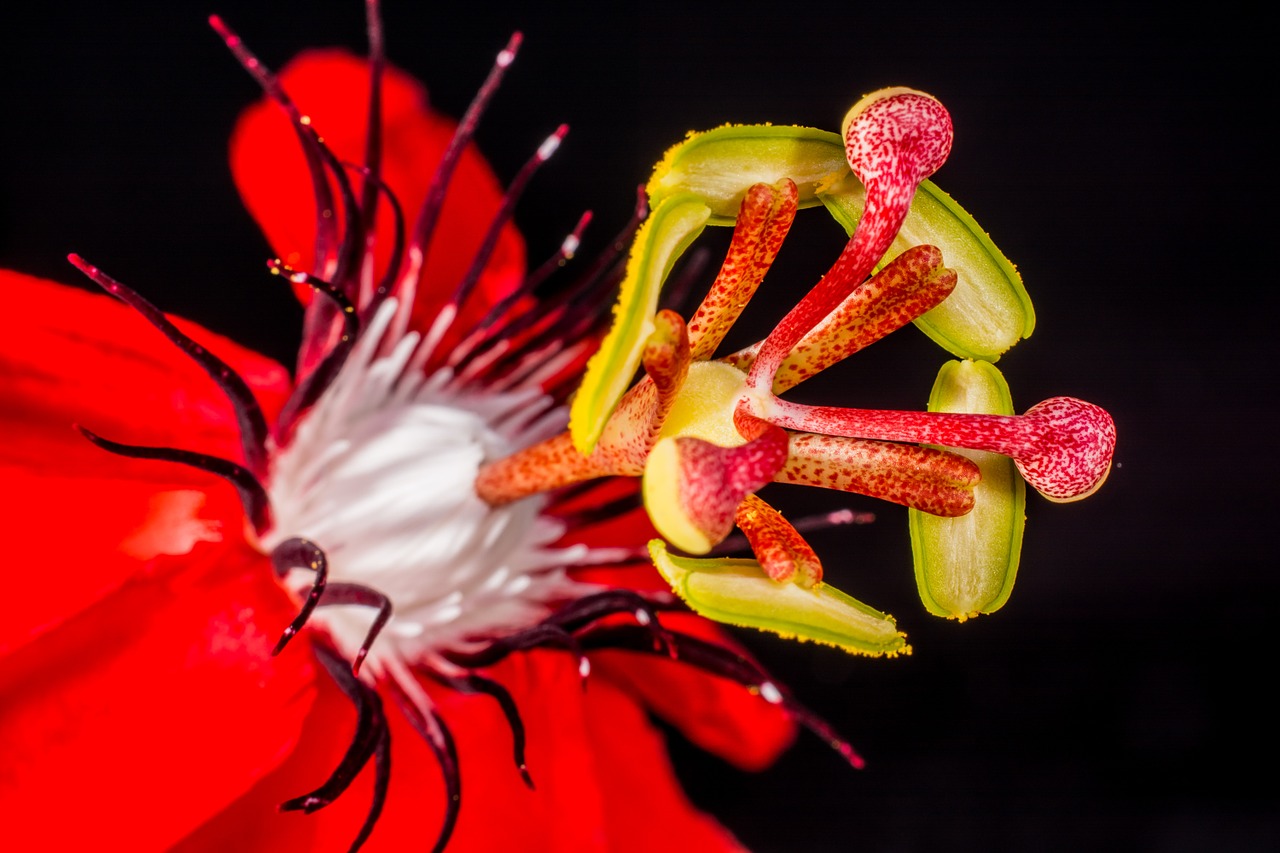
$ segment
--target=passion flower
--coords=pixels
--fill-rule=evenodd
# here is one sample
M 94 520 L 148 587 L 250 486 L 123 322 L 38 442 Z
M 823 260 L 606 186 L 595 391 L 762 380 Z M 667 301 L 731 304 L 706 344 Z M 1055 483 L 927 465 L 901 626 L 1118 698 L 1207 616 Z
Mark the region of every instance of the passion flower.
M 968 216 L 926 181 L 951 150 L 951 119 L 935 98 L 909 89 L 881 90 L 858 101 L 839 135 L 802 127 L 728 128 L 692 136 L 663 159 L 615 246 L 548 296 L 547 279 L 579 250 L 585 215 L 550 260 L 527 275 L 511 216 L 523 188 L 568 132 L 555 128 L 504 192 L 496 190 L 469 140 L 521 43 L 513 37 L 456 129 L 423 111 L 420 88 L 386 63 L 376 3 L 370 3 L 370 58 L 313 53 L 276 77 L 219 18 L 211 24 L 267 95 L 239 124 L 232 156 L 240 188 L 279 253 L 267 269 L 295 285 L 308 307 L 295 377 L 165 314 L 137 292 L 76 255 L 71 262 L 212 380 L 220 395 L 142 386 L 167 378 L 161 355 L 113 330 L 127 321 L 116 307 L 36 281 L 13 279 L 39 321 L 30 349 L 5 350 L 16 399 L 41 429 L 79 400 L 82 447 L 103 453 L 100 500 L 147 503 L 141 526 L 108 505 L 87 528 L 110 573 L 64 613 L 27 615 L 9 632 L 0 733 L 17 769 L 0 787 L 18 811 L 46 805 L 87 742 L 101 771 L 125 766 L 129 748 L 111 743 L 113 716 L 66 700 L 110 683 L 131 703 L 120 731 L 152 739 L 191 696 L 208 742 L 193 775 L 215 777 L 208 802 L 166 784 L 181 761 L 156 755 L 154 819 L 138 829 L 137 847 L 211 849 L 262 826 L 264 848 L 287 848 L 284 836 L 342 823 L 351 849 L 435 833 L 435 847 L 509 848 L 534 831 L 563 847 L 652 848 L 673 832 L 684 847 L 729 848 L 734 842 L 681 798 L 644 711 L 668 718 L 693 740 L 749 769 L 767 764 L 787 742 L 793 720 L 812 728 L 857 767 L 862 759 L 704 617 L 878 655 L 909 650 L 893 619 L 825 583 L 818 554 L 757 492 L 774 481 L 883 497 L 932 518 L 979 520 L 961 529 L 912 523 L 922 595 L 931 611 L 966 618 L 1007 600 L 1021 535 L 1021 480 L 988 478 L 989 462 L 925 444 L 1005 455 L 1052 500 L 1081 498 L 1102 483 L 1114 448 L 1114 427 L 1102 409 L 1066 397 L 1044 402 L 1023 415 L 965 407 L 962 393 L 937 392 L 933 414 L 799 406 L 778 396 L 913 320 L 925 325 L 954 296 L 995 309 L 939 319 L 930 334 L 964 355 L 1006 346 L 1031 329 L 1030 307 L 1016 275 Z M 830 270 L 761 343 L 716 358 L 727 333 L 763 281 L 800 209 L 825 205 L 853 234 Z M 734 226 L 729 253 L 706 297 L 689 318 L 656 307 L 671 266 L 708 223 Z M 118 396 L 65 393 L 76 371 L 118 384 Z M 432 753 L 440 779 L 429 783 L 405 743 L 410 732 Z M 739 528 L 755 559 L 707 558 Z M 123 796 L 106 786 L 86 808 L 110 822 Z M 30 495 L 48 495 L 58 479 L 15 466 Z M 338 729 L 330 700 L 340 691 L 354 712 L 354 735 Z M 270 814 L 266 803 L 290 783 L 279 809 L 316 814 L 307 825 Z M 487 821 L 464 790 L 501 803 L 504 821 Z M 13 685 L 47 665 L 52 685 L 24 694 Z M 103 358 L 47 362 L 70 341 Z M 350 788 L 368 784 L 368 803 L 352 821 Z M 44 446 L 16 419 L 11 446 Z M 430 819 L 402 789 L 438 796 Z M 236 734 L 255 713 L 270 720 L 242 741 Z M 135 398 L 150 401 L 139 427 L 126 409 Z M 997 591 L 965 596 L 972 575 Z M 182 689 L 170 698 L 152 682 L 169 678 Z M 223 752 L 232 773 L 207 772 Z M 95 637 L 125 637 L 92 654 Z M 150 670 L 128 662 L 156 650 Z M 901 247 L 905 233 L 937 239 Z M 361 87 L 359 108 L 341 101 Z M 951 250 L 970 260 L 949 269 Z

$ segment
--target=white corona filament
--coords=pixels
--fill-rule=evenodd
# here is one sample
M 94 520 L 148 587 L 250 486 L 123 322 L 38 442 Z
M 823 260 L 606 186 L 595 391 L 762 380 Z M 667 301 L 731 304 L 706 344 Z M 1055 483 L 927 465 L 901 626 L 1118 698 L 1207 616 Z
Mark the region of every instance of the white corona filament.
M 497 391 L 457 387 L 450 369 L 425 376 L 414 356 L 421 343 L 416 331 L 390 341 L 387 330 L 398 307 L 392 298 L 381 306 L 332 384 L 300 423 L 288 448 L 274 450 L 269 488 L 276 526 L 262 543 L 269 549 L 294 536 L 309 539 L 326 551 L 330 582 L 356 582 L 390 597 L 394 615 L 370 650 L 365 667 L 379 675 L 403 662 L 420 662 L 443 650 L 472 650 L 488 638 L 530 626 L 546 617 L 554 605 L 598 590 L 568 578 L 566 567 L 610 560 L 615 555 L 583 546 L 552 547 L 564 532 L 562 524 L 540 513 L 545 501 L 538 496 L 495 509 L 476 496 L 473 485 L 479 466 L 563 430 L 564 417 L 536 387 Z M 328 629 L 343 653 L 354 658 L 376 613 L 371 607 L 336 605 L 317 608 L 310 621 Z M 305 594 L 315 576 L 296 570 L 286 580 L 297 593 Z

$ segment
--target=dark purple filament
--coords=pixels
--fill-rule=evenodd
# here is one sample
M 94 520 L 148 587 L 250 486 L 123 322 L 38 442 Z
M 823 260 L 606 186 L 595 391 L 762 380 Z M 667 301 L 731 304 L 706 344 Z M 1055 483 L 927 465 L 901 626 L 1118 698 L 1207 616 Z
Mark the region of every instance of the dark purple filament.
M 478 349 L 510 341 L 536 324 L 555 317 L 569 305 L 592 306 L 602 310 L 608 307 L 608 301 L 597 296 L 598 291 L 618 285 L 621 274 L 610 274 L 621 262 L 626 249 L 647 212 L 647 200 L 641 187 L 632 217 L 610 244 L 608 250 L 600 254 L 572 287 L 559 289 L 547 298 L 538 300 L 536 308 L 513 316 L 509 313 L 499 314 L 496 305 L 477 327 L 487 332 Z M 533 291 L 531 286 L 528 292 L 531 296 Z
M 525 758 L 526 736 L 524 726 L 515 702 L 509 691 L 498 682 L 473 672 L 463 676 L 453 676 L 433 671 L 432 677 L 441 683 L 457 691 L 468 694 L 483 694 L 491 696 L 497 703 L 507 722 L 513 738 L 513 757 L 517 768 L 527 786 L 532 790 L 534 786 Z
M 490 645 L 475 653 L 445 653 L 449 661 L 470 669 L 482 668 L 496 663 L 515 652 L 548 647 L 562 649 L 575 656 L 579 672 L 584 681 L 590 670 L 589 662 L 581 646 L 573 634 L 561 626 L 546 621 L 512 634 L 494 639 Z
M 270 502 L 265 490 L 250 470 L 232 462 L 216 457 L 173 448 L 123 444 L 104 438 L 77 424 L 78 429 L 85 438 L 103 450 L 128 458 L 166 461 L 184 465 L 213 474 L 226 480 L 236 488 L 247 515 L 257 533 L 262 536 L 269 527 L 271 520 Z
M 361 206 L 363 214 L 363 230 L 370 240 L 375 232 L 378 194 L 385 189 L 381 180 L 382 131 L 382 81 L 385 68 L 384 34 L 378 0 L 366 0 L 366 25 L 369 48 L 370 81 L 365 151 L 365 180 L 362 191 Z M 397 225 L 396 231 L 398 236 L 402 233 L 402 226 Z
M 570 233 L 560 244 L 555 253 L 532 272 L 527 275 L 519 288 L 492 308 L 477 326 L 478 330 L 486 329 L 497 317 L 506 313 L 519 298 L 532 295 L 550 276 L 564 267 L 568 261 L 574 259 L 584 233 L 595 215 L 588 209 L 581 216 Z
M 284 264 L 278 258 L 267 261 L 268 270 L 273 274 L 283 275 L 293 283 L 306 285 L 332 300 L 342 315 L 344 326 L 344 333 L 340 339 L 342 343 L 350 344 L 357 338 L 360 326 L 355 307 L 349 297 L 341 287 L 311 274 L 296 270 Z
M 680 606 L 673 602 L 655 602 L 630 589 L 615 589 L 584 597 L 562 608 L 547 620 L 572 632 L 579 630 L 608 616 L 621 613 L 633 615 L 642 630 L 649 635 L 652 648 L 675 659 L 678 653 L 671 634 L 658 619 L 657 609 L 675 609 Z
M 515 58 L 523 38 L 521 33 L 516 32 L 510 38 L 507 44 L 499 54 L 486 79 L 466 111 L 438 165 L 417 220 L 410 246 L 421 258 L 425 258 L 453 173 L 467 144 L 473 136 L 480 119 L 501 82 L 507 68 Z
M 516 204 L 523 193 L 529 181 L 541 165 L 545 163 L 568 132 L 568 126 L 562 123 L 520 170 L 507 188 L 497 212 L 494 216 L 468 270 L 456 287 L 449 302 L 457 307 L 463 305 L 473 290 L 492 255 L 503 229 L 510 220 Z
M 499 321 L 509 322 L 513 316 L 511 309 L 522 299 L 532 299 L 537 287 L 562 266 L 572 255 L 569 249 L 579 244 L 582 236 L 593 215 L 587 210 L 580 218 L 573 231 L 561 244 L 556 253 L 532 273 L 526 276 L 521 285 L 493 306 L 477 324 L 464 342 L 450 359 L 449 364 L 455 366 L 473 353 L 478 345 L 488 340 L 488 331 Z
M 315 579 L 298 615 L 285 630 L 271 653 L 277 656 L 292 638 L 305 626 L 315 608 L 320 602 L 327 585 L 328 565 L 325 553 L 318 545 L 304 538 L 292 538 L 275 547 L 270 555 L 277 578 L 284 579 L 291 570 L 297 568 L 309 569 L 315 573 Z
M 460 810 L 461 798 L 461 778 L 456 745 L 451 733 L 441 718 L 432 709 L 419 707 L 395 681 L 391 680 L 388 684 L 390 690 L 405 718 L 434 753 L 440 767 L 445 786 L 446 802 L 444 819 L 435 844 L 431 853 L 443 853 L 454 830 Z
M 209 17 L 209 23 L 243 67 L 253 76 L 265 93 L 285 111 L 291 121 L 307 163 L 316 204 L 316 263 L 321 264 L 330 255 L 333 246 L 337 244 L 337 225 L 334 213 L 332 196 L 320 146 L 309 126 L 309 122 L 284 91 L 277 77 L 263 65 L 259 59 L 245 47 L 240 37 L 227 26 L 219 15 Z
M 180 330 L 158 309 L 136 292 L 107 275 L 75 254 L 70 254 L 68 260 L 105 291 L 132 308 L 203 369 L 218 385 L 231 403 L 238 421 L 246 467 L 257 475 L 265 473 L 267 426 L 263 412 L 247 383 L 230 367 Z
M 272 272 L 285 272 L 292 281 L 308 285 L 328 298 L 341 314 L 344 322 L 344 332 L 316 368 L 302 379 L 291 394 L 281 412 L 276 426 L 277 440 L 282 446 L 287 445 L 298 422 L 329 386 L 342 368 L 359 334 L 360 325 L 354 306 L 341 288 L 309 274 L 293 271 L 276 261 L 271 261 L 268 265 Z
M 525 277 L 521 284 L 492 307 L 451 354 L 447 362 L 448 366 L 455 367 L 467 361 L 476 351 L 477 347 L 486 341 L 489 328 L 500 319 L 507 319 L 514 315 L 513 308 L 522 300 L 532 300 L 535 289 L 570 258 L 581 240 L 581 236 L 592 217 L 592 212 L 586 211 L 580 218 L 573 231 L 561 244 L 555 253 L 536 270 Z
M 360 255 L 364 249 L 363 220 L 360 208 L 344 169 L 285 91 L 276 76 L 251 52 L 219 16 L 210 16 L 209 22 L 239 62 L 258 83 L 266 95 L 284 110 L 298 137 L 311 179 L 316 208 L 315 272 L 320 273 L 331 260 L 337 263 L 332 278 L 354 298 L 354 278 L 348 284 L 348 271 L 358 267 Z M 309 374 L 322 359 L 329 342 L 329 332 L 335 315 L 332 302 L 312 302 L 306 312 L 303 345 L 299 358 L 300 374 Z M 344 233 L 339 237 L 333 198 L 329 182 L 331 174 L 342 196 L 346 225 Z M 376 16 L 377 8 L 368 11 Z
M 366 191 L 373 189 L 384 195 L 391 208 L 393 219 L 393 246 L 387 267 L 382 277 L 374 288 L 361 312 L 361 321 L 366 324 L 392 290 L 403 258 L 405 246 L 405 223 L 403 209 L 397 197 L 370 169 L 353 164 L 345 163 L 347 167 L 355 170 L 364 176 Z M 371 240 L 374 235 L 373 217 L 371 213 L 367 218 L 366 233 Z
M 304 795 L 289 800 L 279 806 L 281 811 L 301 811 L 310 814 L 332 803 L 344 793 L 372 756 L 375 766 L 374 792 L 370 807 L 360 831 L 349 848 L 349 853 L 356 853 L 365 843 L 378 819 L 384 806 L 390 779 L 390 733 L 380 696 L 375 689 L 365 684 L 352 674 L 345 660 L 336 652 L 321 644 L 315 644 L 315 655 L 357 710 L 356 730 L 352 740 L 338 766 L 320 787 Z
M 376 608 L 378 612 L 352 664 L 352 672 L 357 675 L 372 645 L 391 617 L 392 613 L 392 602 L 388 596 L 370 587 L 355 583 L 328 583 L 319 602 L 319 606 L 342 605 L 358 605 Z

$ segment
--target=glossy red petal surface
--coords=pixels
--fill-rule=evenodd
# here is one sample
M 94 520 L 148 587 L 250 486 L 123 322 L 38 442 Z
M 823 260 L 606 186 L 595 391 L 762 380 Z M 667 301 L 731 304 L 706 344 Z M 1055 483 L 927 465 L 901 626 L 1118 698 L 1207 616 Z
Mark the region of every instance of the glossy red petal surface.
M 758 770 L 770 765 L 795 737 L 795 724 L 780 707 L 767 703 L 738 684 L 670 659 L 627 652 L 600 652 L 592 655 L 593 673 L 624 688 L 645 707 L 679 729 L 691 742 L 746 770 Z M 642 507 L 634 511 L 570 531 L 560 544 L 584 543 L 600 547 L 643 543 L 657 536 Z M 646 558 L 630 566 L 575 570 L 573 577 L 579 581 L 654 593 L 670 593 L 670 587 Z M 659 619 L 669 628 L 745 653 L 718 625 L 689 612 L 662 612 Z M 571 510 L 583 502 L 595 501 L 599 504 L 633 495 L 639 486 L 635 479 L 619 478 L 609 481 L 566 507 Z
M 136 581 L 56 630 L 0 661 L 0 813 L 10 816 L 3 831 L 8 850 L 101 850 L 104 843 L 135 851 L 164 850 L 234 801 L 289 754 L 313 700 L 314 669 L 309 655 L 270 656 L 270 651 L 293 610 L 261 556 L 247 550 L 204 545 L 182 561 L 182 571 Z M 46 569 L 53 594 L 59 581 L 56 565 Z
M 675 727 L 695 745 L 744 770 L 760 770 L 770 766 L 795 739 L 795 725 L 786 712 L 732 681 L 711 675 L 687 665 L 659 657 L 645 657 L 625 652 L 605 652 L 593 656 L 595 669 L 600 676 L 618 684 L 640 700 L 644 706 Z M 677 625 L 664 617 L 663 621 L 675 629 Z
M 264 99 L 244 111 L 231 139 L 231 166 L 242 198 L 277 253 L 288 265 L 308 270 L 313 260 L 316 216 L 310 177 L 294 130 L 280 108 Z M 455 173 L 426 261 L 414 314 L 417 327 L 425 329 L 468 268 L 502 197 L 502 187 L 473 145 L 465 151 Z M 454 122 L 430 111 L 424 86 L 405 73 L 388 65 L 383 83 L 383 148 L 382 179 L 399 200 L 411 230 L 438 163 L 454 132 Z M 302 53 L 280 72 L 283 87 L 340 159 L 363 164 L 368 107 L 369 70 L 366 61 L 340 50 L 314 50 Z M 507 225 L 477 289 L 479 305 L 491 304 L 518 284 L 524 272 L 524 245 L 516 229 Z M 378 275 L 385 269 L 393 245 L 391 206 L 380 204 L 375 255 Z M 479 318 L 478 308 L 463 314 L 463 320 Z
M 677 660 L 622 651 L 593 653 L 592 673 L 623 688 L 654 713 L 681 731 L 692 743 L 747 771 L 768 767 L 794 740 L 796 724 L 780 706 L 772 705 L 735 682 L 712 675 Z M 623 569 L 608 569 L 575 573 L 580 580 L 630 588 L 646 592 L 669 592 L 669 586 L 651 565 L 639 565 Z M 670 629 L 750 655 L 715 624 L 695 614 L 677 611 L 660 613 L 660 621 Z
M 604 799 L 609 836 L 607 849 L 619 851 L 740 851 L 744 849 L 729 832 L 692 806 L 676 783 L 662 736 L 649 724 L 641 707 L 620 692 L 613 690 L 592 690 L 588 697 L 589 716 L 587 720 L 595 747 L 596 764 L 603 769 L 598 782 Z
M 632 698 L 604 680 L 593 680 L 584 693 L 573 660 L 558 652 L 536 652 L 512 657 L 489 672 L 513 693 L 528 732 L 528 765 L 537 789 L 526 789 L 513 765 L 506 725 L 491 699 L 439 689 L 431 691 L 457 743 L 462 771 L 462 812 L 448 852 L 508 850 L 533 851 L 694 849 L 712 851 L 738 849 L 724 830 L 689 805 L 671 773 L 663 742 Z M 335 687 L 321 684 L 317 703 L 293 757 L 236 804 L 196 832 L 176 850 L 186 853 L 234 849 L 250 851 L 304 850 L 344 852 L 364 818 L 372 789 L 369 768 L 336 803 L 310 816 L 274 812 L 279 802 L 319 784 L 337 762 L 353 728 L 354 712 Z M 398 852 L 429 848 L 442 820 L 443 791 L 436 759 L 388 701 L 393 740 L 393 771 L 387 806 L 364 851 Z
M 89 443 L 72 428 L 78 423 L 108 438 L 129 443 L 179 447 L 235 460 L 242 459 L 234 410 L 221 390 L 206 373 L 140 316 L 112 298 L 1 270 L 0 284 L 15 322 L 0 340 L 0 391 L 6 404 L 0 411 L 0 464 L 29 465 L 38 459 L 41 472 L 85 476 L 128 476 L 143 479 L 173 480 L 172 466 L 133 462 L 124 464 Z M 289 392 L 289 374 L 277 364 L 193 324 L 177 321 L 181 328 L 238 372 L 255 392 L 270 421 Z
M 337 766 L 354 731 L 355 709 L 321 668 L 316 667 L 315 698 L 296 745 L 285 762 L 254 784 L 244 795 L 212 817 L 173 848 L 172 853 L 190 853 L 234 850 L 253 851 L 345 851 L 358 831 L 371 794 L 371 767 L 329 810 L 339 810 L 342 820 L 327 827 L 334 836 L 326 839 L 318 834 L 323 820 L 297 812 L 279 813 L 279 804 L 319 786 Z M 299 638 L 283 654 L 311 658 L 308 644 Z M 394 782 L 398 784 L 402 761 L 394 767 Z
M 72 427 L 77 422 L 117 441 L 184 448 L 240 460 L 240 441 L 232 405 L 206 374 L 136 313 L 108 297 L 9 272 L 0 272 L 0 284 L 20 320 L 0 341 L 0 467 L 0 515 L 7 533 L 4 587 L 9 600 L 20 603 L 0 625 L 0 653 L 11 651 L 95 603 L 134 575 L 159 571 L 152 558 L 189 552 L 196 542 L 213 538 L 240 539 L 243 512 L 231 489 L 215 477 L 176 464 L 125 459 L 96 448 Z M 214 352 L 247 380 L 271 419 L 288 391 L 288 376 L 280 366 L 190 323 L 180 323 L 184 331 Z
M 0 655 L 9 654 L 109 596 L 132 578 L 156 576 L 182 570 L 182 563 L 163 556 L 187 554 L 201 542 L 241 540 L 243 512 L 232 489 L 209 475 L 195 475 L 186 483 L 51 475 L 0 465 L 0 513 L 6 532 L 4 570 L 0 570 L 6 599 L 13 604 L 4 620 L 0 620 Z M 152 463 L 164 468 L 178 468 L 172 465 Z

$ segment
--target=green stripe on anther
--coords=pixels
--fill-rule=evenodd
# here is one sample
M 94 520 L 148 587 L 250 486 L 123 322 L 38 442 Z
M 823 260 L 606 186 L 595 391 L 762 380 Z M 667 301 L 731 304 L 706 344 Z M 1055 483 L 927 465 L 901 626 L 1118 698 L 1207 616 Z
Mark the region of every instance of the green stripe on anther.
M 967 515 L 946 519 L 910 509 L 909 522 L 918 591 L 926 608 L 935 615 L 962 620 L 1002 608 L 1012 591 L 1018 567 L 1025 519 L 1025 483 L 1010 458 L 994 453 L 946 448 L 977 462 L 983 480 L 974 488 L 975 506 Z M 995 365 L 979 361 L 950 361 L 941 368 L 929 400 L 929 411 L 1013 415 L 1014 411 L 1007 384 Z
M 845 157 L 843 140 L 837 134 L 808 127 L 779 125 L 731 125 L 689 135 L 685 140 L 669 149 L 657 165 L 646 189 L 651 202 L 655 205 L 676 194 L 690 193 L 702 199 L 711 209 L 710 225 L 734 225 L 745 193 L 756 183 L 772 185 L 785 178 L 797 184 L 799 208 L 819 205 L 818 193 L 834 185 L 850 172 Z
M 892 618 L 856 600 L 825 583 L 808 589 L 795 583 L 774 581 L 766 576 L 757 562 L 749 560 L 701 559 L 672 556 L 661 540 L 651 540 L 648 549 L 655 565 L 677 594 L 697 613 L 718 622 L 772 632 L 788 639 L 798 639 L 831 645 L 852 653 L 871 655 L 908 654 L 910 650 Z
M 584 378 L 571 407 L 570 429 L 574 446 L 586 456 L 593 450 L 606 424 L 639 368 L 645 342 L 653 330 L 653 318 L 657 310 L 659 294 L 673 264 L 705 227 L 711 210 L 698 198 L 690 194 L 680 194 L 667 199 L 659 205 L 637 233 L 613 314 L 612 328 L 588 364 Z
M 1035 323 L 1034 309 L 1017 271 L 980 226 L 961 206 L 929 180 L 918 187 L 906 220 L 880 266 L 914 245 L 932 245 L 941 249 L 944 265 L 957 273 L 957 287 L 945 301 L 915 321 L 918 327 L 943 348 L 960 357 L 994 362 L 1017 341 L 1032 334 Z M 853 176 L 820 197 L 833 217 L 851 234 L 863 210 L 865 190 Z

